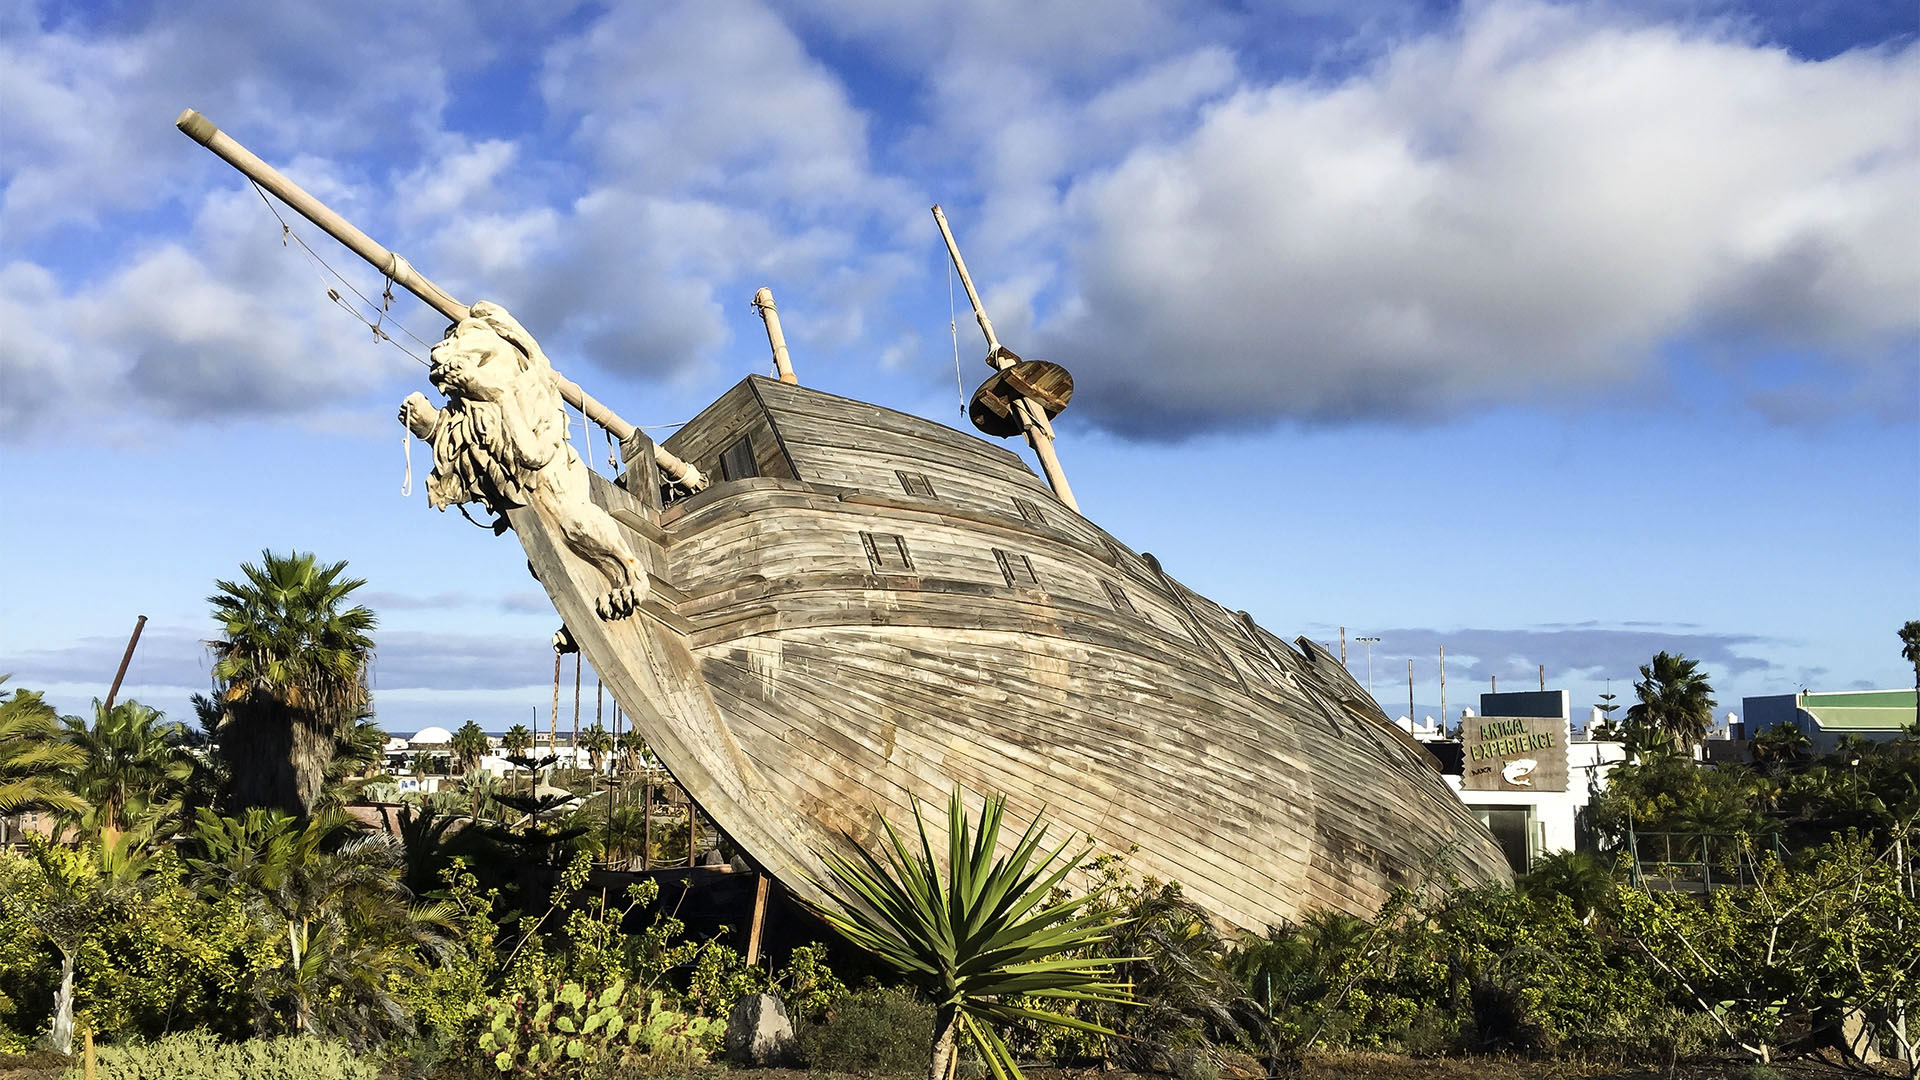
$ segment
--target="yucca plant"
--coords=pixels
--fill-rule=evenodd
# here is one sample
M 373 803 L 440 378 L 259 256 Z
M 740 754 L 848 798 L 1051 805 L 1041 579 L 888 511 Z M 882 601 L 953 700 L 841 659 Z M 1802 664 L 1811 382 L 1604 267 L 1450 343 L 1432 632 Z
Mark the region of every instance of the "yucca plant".
M 996 1026 L 1024 1019 L 1105 1034 L 1110 1030 L 1073 1016 L 1021 1003 L 1022 998 L 1132 1005 L 1129 986 L 1112 978 L 1112 967 L 1129 959 L 1087 955 L 1093 946 L 1108 939 L 1116 924 L 1110 915 L 1081 913 L 1087 896 L 1060 899 L 1055 889 L 1093 846 L 1062 859 L 1072 839 L 1044 852 L 1045 826 L 1037 816 L 1007 856 L 995 858 L 1005 809 L 1004 795 L 987 797 L 976 828 L 971 828 L 959 788 L 948 802 L 946 861 L 942 867 L 917 802 L 913 808 L 919 843 L 913 849 L 885 819 L 884 859 L 860 849 L 858 862 L 828 850 L 820 854 L 840 888 L 824 890 L 841 911 L 822 913 L 841 934 L 897 970 L 931 999 L 936 1009 L 930 1064 L 930 1080 L 952 1080 L 961 1032 L 969 1038 L 997 1080 L 1023 1076 Z

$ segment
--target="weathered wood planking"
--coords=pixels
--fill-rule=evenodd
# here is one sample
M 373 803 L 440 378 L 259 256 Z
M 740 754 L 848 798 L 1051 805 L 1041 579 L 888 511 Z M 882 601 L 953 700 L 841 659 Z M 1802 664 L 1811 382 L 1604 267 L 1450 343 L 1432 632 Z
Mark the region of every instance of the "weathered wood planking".
M 817 901 L 818 849 L 870 843 L 879 816 L 904 820 L 910 799 L 940 801 L 954 784 L 1007 794 L 1016 815 L 1041 812 L 1119 852 L 1138 844 L 1137 869 L 1176 881 L 1224 921 L 1254 928 L 1325 906 L 1366 915 L 1442 853 L 1468 881 L 1506 878 L 1504 859 L 1424 756 L 1317 644 L 1285 641 L 1190 589 L 1059 502 L 1014 454 L 949 427 L 755 376 L 736 385 L 666 444 L 716 478 L 713 488 L 664 509 L 600 482 L 594 496 L 627 525 L 658 586 L 640 617 L 604 624 L 589 611 L 594 580 L 527 510 L 513 514 L 533 567 L 595 666 L 669 769 L 748 853 L 802 896 Z M 757 478 L 722 481 L 718 459 L 744 435 L 752 440 Z M 890 539 L 871 549 L 862 534 L 903 541 L 906 564 Z

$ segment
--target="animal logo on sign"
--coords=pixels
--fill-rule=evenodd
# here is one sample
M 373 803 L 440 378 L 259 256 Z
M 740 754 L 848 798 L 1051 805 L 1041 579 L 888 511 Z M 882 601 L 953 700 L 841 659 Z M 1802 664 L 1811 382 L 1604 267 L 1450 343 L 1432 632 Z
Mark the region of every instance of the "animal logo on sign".
M 1502 778 L 1506 783 L 1519 786 L 1529 786 L 1533 783 L 1532 774 L 1538 765 L 1538 760 L 1530 758 L 1521 758 L 1507 762 L 1502 770 Z

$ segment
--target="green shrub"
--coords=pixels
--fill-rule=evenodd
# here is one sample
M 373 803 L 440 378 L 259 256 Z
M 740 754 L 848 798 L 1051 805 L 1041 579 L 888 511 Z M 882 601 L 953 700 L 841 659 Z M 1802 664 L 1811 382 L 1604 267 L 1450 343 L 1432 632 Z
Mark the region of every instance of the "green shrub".
M 787 963 L 773 979 L 773 989 L 782 996 L 790 1016 L 797 1022 L 823 1020 L 829 1009 L 848 994 L 849 990 L 827 963 L 827 947 L 817 942 L 795 947 Z
M 746 965 L 744 957 L 738 951 L 716 940 L 708 943 L 696 959 L 689 977 L 686 1005 L 700 1015 L 724 1019 L 740 997 L 768 990 L 768 979 L 763 969 Z
M 802 1059 L 814 1070 L 856 1073 L 924 1072 L 932 1042 L 934 1008 L 906 990 L 876 987 L 844 996 L 828 1008 L 825 1018 L 817 1022 L 802 1020 L 796 1033 Z
M 1702 1057 L 1720 1048 L 1724 1042 L 1724 1034 L 1709 1015 L 1701 1012 L 1662 1005 L 1640 1011 L 1635 1022 L 1619 1032 L 1618 1051 L 1624 1059 L 1662 1067 L 1671 1070 L 1681 1061 Z
M 310 1037 L 284 1037 L 225 1044 L 209 1033 L 198 1031 L 171 1035 L 149 1044 L 102 1048 L 98 1051 L 100 1080 L 374 1080 L 378 1072 L 373 1065 L 359 1061 L 346 1045 Z M 78 1080 L 83 1071 L 77 1065 L 66 1072 L 67 1080 Z
M 573 1076 L 585 1068 L 615 1065 L 645 1065 L 657 1070 L 686 1069 L 706 1062 L 724 1034 L 724 1021 L 692 1016 L 667 1006 L 662 993 L 632 994 L 622 979 L 591 990 L 578 983 L 544 984 L 533 994 L 522 993 L 492 1002 L 489 1023 L 477 1043 L 499 1073 L 522 1077 Z

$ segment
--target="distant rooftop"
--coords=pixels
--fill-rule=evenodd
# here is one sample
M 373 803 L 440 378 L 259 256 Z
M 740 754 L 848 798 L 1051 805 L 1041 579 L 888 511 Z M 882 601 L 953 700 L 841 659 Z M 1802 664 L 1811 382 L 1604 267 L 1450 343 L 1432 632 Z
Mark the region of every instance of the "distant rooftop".
M 1798 698 L 1798 706 L 1810 715 L 1826 730 L 1855 730 L 1860 731 L 1896 729 L 1915 723 L 1915 690 L 1882 690 L 1871 691 L 1806 693 Z

